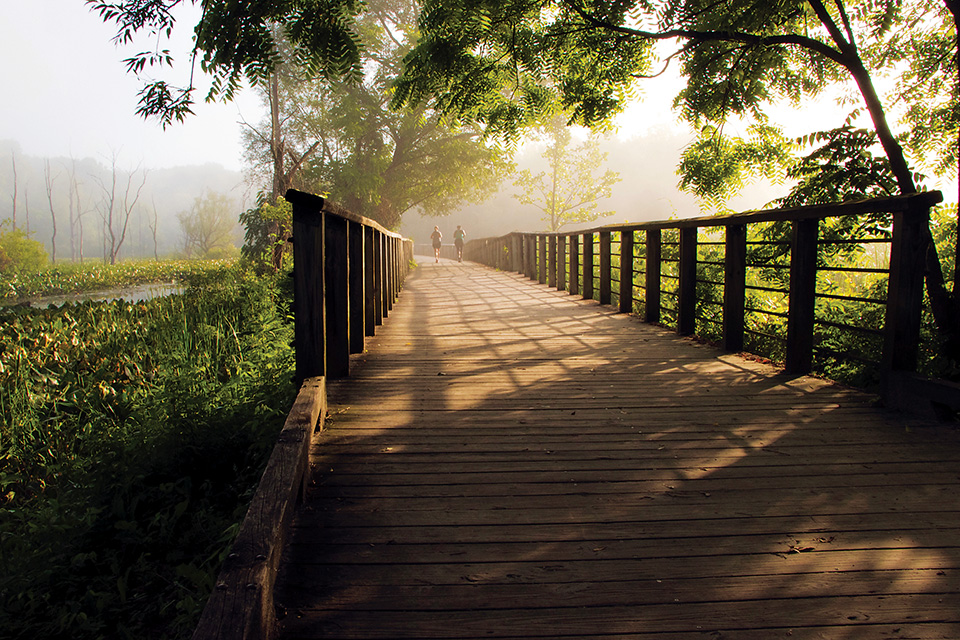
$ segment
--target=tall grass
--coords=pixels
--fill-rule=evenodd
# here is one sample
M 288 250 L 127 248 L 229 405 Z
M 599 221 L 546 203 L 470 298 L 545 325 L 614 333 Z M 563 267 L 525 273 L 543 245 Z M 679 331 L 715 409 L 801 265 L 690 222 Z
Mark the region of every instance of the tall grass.
M 236 268 L 193 277 L 186 293 L 141 303 L 85 303 L 44 310 L 14 309 L 0 312 L 0 569 L 0 638 L 188 638 L 213 583 L 221 556 L 232 537 L 294 395 L 289 303 L 275 280 L 257 278 Z

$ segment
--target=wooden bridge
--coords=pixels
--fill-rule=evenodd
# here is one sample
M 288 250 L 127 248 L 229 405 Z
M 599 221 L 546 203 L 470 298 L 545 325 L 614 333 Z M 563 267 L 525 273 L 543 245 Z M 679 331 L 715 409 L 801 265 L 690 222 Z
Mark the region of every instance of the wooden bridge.
M 331 210 L 326 202 L 293 196 L 293 203 L 334 220 L 346 234 L 322 237 L 360 248 L 376 281 L 367 289 L 383 322 L 360 351 L 346 346 L 349 378 L 331 373 L 343 346 L 317 349 L 303 388 L 194 638 L 489 638 L 814 639 L 960 638 L 960 438 L 951 427 L 881 408 L 875 396 L 706 344 L 571 291 L 556 275 L 574 260 L 558 260 L 559 237 L 505 238 L 474 245 L 474 257 L 501 266 L 426 260 L 403 280 L 402 241 L 376 226 Z M 344 305 L 327 301 L 320 309 L 329 330 Z M 587 281 L 582 242 L 577 253 L 579 294 Z M 599 231 L 599 266 L 613 253 Z

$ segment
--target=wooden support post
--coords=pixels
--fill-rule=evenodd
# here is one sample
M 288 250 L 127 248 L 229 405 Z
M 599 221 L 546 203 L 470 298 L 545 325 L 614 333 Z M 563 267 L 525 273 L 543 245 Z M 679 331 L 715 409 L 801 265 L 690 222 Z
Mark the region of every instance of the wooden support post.
M 724 281 L 723 316 L 723 346 L 727 351 L 738 352 L 743 350 L 744 338 L 746 258 L 746 225 L 727 225 L 725 239 Z
M 525 253 L 526 271 L 525 275 L 532 280 L 536 280 L 536 236 L 532 234 L 524 234 L 525 244 Z
M 660 301 L 661 295 L 661 269 L 662 233 L 660 229 L 649 229 L 646 233 L 645 299 L 644 303 L 645 309 L 644 320 L 649 323 L 660 323 L 661 305 Z
M 565 236 L 557 236 L 557 288 L 560 290 L 566 290 L 567 250 L 567 241 Z
M 552 234 L 546 237 L 548 249 L 546 265 L 547 277 L 547 284 L 552 288 L 556 288 L 557 282 L 557 236 Z
M 393 298 L 392 297 L 392 281 L 393 267 L 392 244 L 392 238 L 384 233 L 383 246 L 383 275 L 384 281 L 383 286 L 385 315 L 389 315 L 389 313 L 392 309 Z
M 634 267 L 634 230 L 621 230 L 619 284 L 619 311 L 622 313 L 631 313 L 633 310 L 633 289 Z
M 516 233 L 511 233 L 509 237 L 510 238 L 511 264 L 510 270 L 514 272 L 522 274 L 524 270 L 523 267 L 522 236 Z
M 385 296 L 384 292 L 383 265 L 383 255 L 384 237 L 382 232 L 378 230 L 374 232 L 374 294 L 375 316 L 375 323 L 378 327 L 383 324 L 383 320 L 386 315 L 386 309 L 384 305 L 384 300 Z
M 599 234 L 600 243 L 599 270 L 599 300 L 600 304 L 609 305 L 611 301 L 612 275 L 611 262 L 611 231 L 601 231 Z
M 594 291 L 594 244 L 593 233 L 583 233 L 583 280 L 582 284 L 583 298 L 592 300 Z
M 364 225 L 358 222 L 350 221 L 348 225 L 349 259 L 348 279 L 349 293 L 349 345 L 350 353 L 362 353 L 364 346 L 365 331 L 364 324 L 365 320 L 364 271 L 364 234 L 366 230 Z
M 324 216 L 325 256 L 326 344 L 326 376 L 332 380 L 349 376 L 349 305 L 347 220 L 338 216 L 328 214 Z
M 293 216 L 292 223 L 294 270 L 294 332 L 296 368 L 295 376 L 298 387 L 307 378 L 324 375 L 326 371 L 325 333 L 326 315 L 324 300 L 324 248 L 323 199 L 317 198 L 317 202 L 296 199 L 292 201 Z
M 376 300 L 376 287 L 375 239 L 378 232 L 374 228 L 365 227 L 363 239 L 364 253 L 364 336 L 374 336 L 377 322 L 377 314 L 378 306 Z
M 390 236 L 385 236 L 385 264 L 386 268 L 385 275 L 386 307 L 388 311 L 392 310 L 395 297 L 395 281 L 396 275 L 395 244 L 394 239 Z
M 569 251 L 570 255 L 569 262 L 569 291 L 572 296 L 580 293 L 580 266 L 579 235 L 573 234 L 569 236 Z
M 537 238 L 538 251 L 537 249 L 537 281 L 541 284 L 546 284 L 547 280 L 547 265 L 546 236 L 538 233 Z
M 680 228 L 679 255 L 678 317 L 678 334 L 683 335 L 690 335 L 695 332 L 696 318 L 696 286 L 697 264 L 697 227 Z
M 785 369 L 788 373 L 803 374 L 807 373 L 812 369 L 815 313 L 815 303 L 819 220 L 815 219 L 793 221 L 793 238 L 791 252 L 787 342 L 785 360 Z
M 929 225 L 929 208 L 921 205 L 908 210 L 894 213 L 887 300 L 885 315 L 885 338 L 882 357 L 882 372 L 886 379 L 894 371 L 911 372 L 916 371 L 919 348 L 922 303 L 924 288 L 925 256 L 927 248 L 927 239 L 924 229 Z M 885 380 L 883 387 L 888 386 Z

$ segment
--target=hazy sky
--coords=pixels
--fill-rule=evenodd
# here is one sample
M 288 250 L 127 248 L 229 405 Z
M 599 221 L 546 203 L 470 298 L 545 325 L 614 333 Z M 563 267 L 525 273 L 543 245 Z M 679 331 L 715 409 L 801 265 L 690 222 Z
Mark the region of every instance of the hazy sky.
M 232 169 L 241 168 L 240 115 L 255 123 L 260 109 L 255 96 L 249 90 L 236 105 L 197 105 L 196 115 L 184 125 L 175 125 L 164 132 L 157 123 L 143 120 L 134 114 L 141 82 L 127 75 L 121 60 L 146 46 L 119 49 L 110 41 L 116 31 L 91 12 L 82 0 L 0 0 L 0 86 L 4 97 L 0 102 L 0 139 L 17 139 L 26 155 L 108 158 L 117 151 L 121 165 L 132 166 L 141 163 L 152 168 L 215 162 Z M 187 63 L 192 23 L 183 20 L 170 48 L 182 66 L 164 78 L 173 83 L 188 81 Z
M 235 170 L 242 167 L 239 120 L 258 121 L 262 109 L 251 91 L 244 92 L 234 104 L 197 104 L 196 115 L 182 125 L 176 124 L 164 131 L 155 122 L 144 121 L 134 114 L 141 82 L 125 73 L 122 59 L 150 46 L 150 42 L 122 48 L 110 42 L 116 30 L 90 11 L 83 0 L 0 0 L 0 82 L 5 98 L 0 101 L 0 139 L 18 140 L 27 155 L 108 158 L 117 150 L 124 165 L 132 166 L 142 162 L 150 168 L 214 162 Z M 659 80 L 644 90 L 644 106 L 622 118 L 622 133 L 633 137 L 655 127 L 674 126 L 669 103 L 678 88 L 674 80 Z M 173 84 L 187 82 L 191 32 L 198 10 L 186 3 L 169 46 L 179 65 L 173 72 L 165 69 L 163 77 Z

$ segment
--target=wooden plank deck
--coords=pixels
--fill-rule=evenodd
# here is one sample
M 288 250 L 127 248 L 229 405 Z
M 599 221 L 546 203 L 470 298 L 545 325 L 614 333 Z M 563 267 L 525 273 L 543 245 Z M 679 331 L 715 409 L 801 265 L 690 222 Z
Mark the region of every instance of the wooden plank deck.
M 408 278 L 399 302 L 348 380 L 330 384 L 331 417 L 314 442 L 313 483 L 286 550 L 277 590 L 281 638 L 500 638 L 719 640 L 960 638 L 960 444 L 955 431 L 883 413 L 864 395 L 815 378 L 786 376 L 766 365 L 724 353 L 515 275 L 467 264 L 425 261 Z

